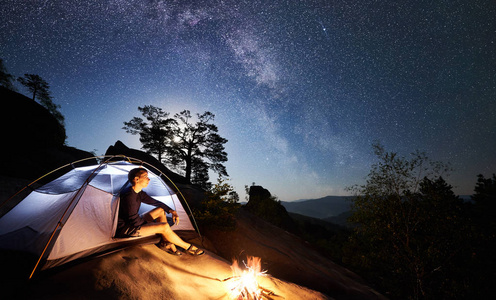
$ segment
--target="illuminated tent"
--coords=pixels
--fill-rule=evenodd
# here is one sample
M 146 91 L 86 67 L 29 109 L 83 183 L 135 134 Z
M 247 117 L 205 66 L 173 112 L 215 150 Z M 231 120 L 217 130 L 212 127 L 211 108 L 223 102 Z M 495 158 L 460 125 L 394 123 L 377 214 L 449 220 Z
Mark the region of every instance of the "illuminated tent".
M 54 180 L 34 190 L 25 198 L 0 219 L 0 249 L 17 250 L 34 254 L 39 258 L 31 276 L 37 268 L 48 269 L 83 257 L 106 252 L 131 244 L 158 241 L 158 236 L 123 238 L 114 238 L 117 222 L 120 191 L 129 184 L 127 175 L 130 170 L 137 167 L 143 167 L 148 170 L 150 181 L 149 185 L 144 191 L 157 200 L 165 203 L 170 207 L 177 211 L 180 218 L 180 224 L 171 228 L 176 231 L 195 231 L 191 221 L 176 193 L 164 181 L 160 176 L 165 177 L 163 174 L 157 175 L 144 166 L 131 163 L 130 159 L 118 161 L 113 157 L 100 164 L 90 166 L 74 167 L 68 172 Z M 154 207 L 143 203 L 140 208 L 140 213 L 148 211 Z

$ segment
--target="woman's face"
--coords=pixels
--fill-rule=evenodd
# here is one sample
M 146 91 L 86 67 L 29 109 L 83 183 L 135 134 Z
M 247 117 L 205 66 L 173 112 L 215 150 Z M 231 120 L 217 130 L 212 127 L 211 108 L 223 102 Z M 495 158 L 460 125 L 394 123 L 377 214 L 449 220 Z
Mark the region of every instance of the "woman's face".
M 149 177 L 147 172 L 146 172 L 142 174 L 136 179 L 136 185 L 141 188 L 143 188 L 147 187 L 150 181 Z

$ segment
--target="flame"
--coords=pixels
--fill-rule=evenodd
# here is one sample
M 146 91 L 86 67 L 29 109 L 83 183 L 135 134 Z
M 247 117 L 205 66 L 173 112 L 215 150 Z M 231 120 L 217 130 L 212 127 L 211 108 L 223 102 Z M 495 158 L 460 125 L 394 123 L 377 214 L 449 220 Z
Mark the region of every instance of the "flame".
M 230 295 L 231 299 L 243 300 L 246 299 L 251 299 L 255 300 L 262 299 L 262 294 L 263 290 L 259 287 L 258 277 L 265 276 L 266 271 L 262 271 L 261 266 L 261 259 L 258 257 L 253 257 L 249 256 L 247 259 L 247 263 L 244 263 L 245 268 L 241 268 L 236 260 L 233 261 L 231 268 L 233 272 L 232 280 L 228 282 L 228 287 L 230 291 Z

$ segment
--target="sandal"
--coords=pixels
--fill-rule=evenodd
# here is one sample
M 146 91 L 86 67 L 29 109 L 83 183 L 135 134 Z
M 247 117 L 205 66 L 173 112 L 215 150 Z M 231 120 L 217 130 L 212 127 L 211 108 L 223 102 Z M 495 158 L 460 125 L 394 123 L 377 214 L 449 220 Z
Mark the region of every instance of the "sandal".
M 176 249 L 176 251 L 174 251 L 169 248 L 163 248 L 165 249 L 161 249 L 168 253 L 175 256 L 180 256 L 182 255 L 182 251 L 181 253 L 180 251 Z
M 168 248 L 169 245 L 171 245 L 171 243 L 162 241 L 156 244 L 156 246 L 160 249 L 168 253 L 169 254 L 176 256 L 181 256 L 183 253 L 176 249 L 174 252 L 171 248 Z
M 191 255 L 199 256 L 204 254 L 204 251 L 198 248 L 191 244 L 190 245 L 186 250 L 187 253 Z

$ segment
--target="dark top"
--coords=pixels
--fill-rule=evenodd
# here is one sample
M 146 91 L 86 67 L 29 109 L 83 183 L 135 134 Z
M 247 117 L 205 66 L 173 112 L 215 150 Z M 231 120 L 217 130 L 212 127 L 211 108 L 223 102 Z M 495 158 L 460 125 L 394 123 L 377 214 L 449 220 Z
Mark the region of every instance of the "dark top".
M 121 192 L 120 197 L 120 202 L 118 220 L 117 229 L 120 229 L 127 225 L 128 226 L 137 227 L 142 225 L 146 222 L 139 214 L 139 210 L 141 202 L 163 208 L 166 213 L 169 213 L 172 209 L 164 203 L 156 200 L 151 197 L 143 191 L 137 193 L 130 187 Z

